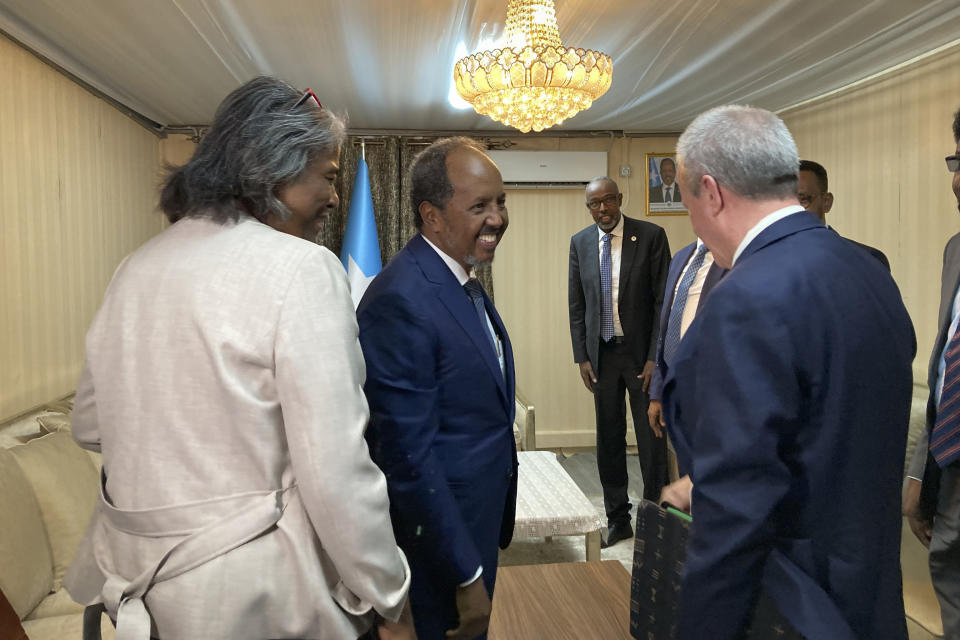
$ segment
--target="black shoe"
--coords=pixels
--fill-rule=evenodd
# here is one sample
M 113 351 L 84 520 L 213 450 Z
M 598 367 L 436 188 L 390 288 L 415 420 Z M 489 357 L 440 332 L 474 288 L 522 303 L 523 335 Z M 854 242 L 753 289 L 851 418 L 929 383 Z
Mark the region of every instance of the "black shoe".
M 614 545 L 616 543 L 633 537 L 634 533 L 629 521 L 622 521 L 609 525 L 608 530 L 607 539 L 601 542 L 601 548 L 604 549 Z

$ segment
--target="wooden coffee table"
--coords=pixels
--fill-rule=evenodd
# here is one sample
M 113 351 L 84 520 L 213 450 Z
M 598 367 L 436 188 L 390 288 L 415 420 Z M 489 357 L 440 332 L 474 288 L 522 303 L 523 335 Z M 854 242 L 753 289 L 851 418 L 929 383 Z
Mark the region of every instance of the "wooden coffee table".
M 560 640 L 578 640 L 600 638 L 605 640 L 630 639 L 629 626 L 630 575 L 619 561 L 594 562 L 512 566 L 498 568 L 488 640 L 541 640 L 545 638 Z

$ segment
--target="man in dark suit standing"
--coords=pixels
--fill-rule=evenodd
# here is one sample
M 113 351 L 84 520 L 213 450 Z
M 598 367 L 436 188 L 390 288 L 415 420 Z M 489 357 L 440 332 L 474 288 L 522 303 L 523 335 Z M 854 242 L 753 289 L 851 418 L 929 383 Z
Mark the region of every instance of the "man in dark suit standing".
M 598 466 L 608 523 L 608 535 L 602 546 L 606 547 L 633 536 L 627 492 L 625 394 L 628 389 L 646 498 L 656 501 L 666 481 L 666 445 L 663 437 L 656 435 L 647 423 L 648 390 L 654 366 L 659 317 L 670 256 L 665 230 L 654 224 L 625 217 L 621 214 L 622 196 L 615 182 L 606 176 L 590 181 L 585 192 L 587 209 L 596 222 L 571 238 L 569 269 L 569 316 L 574 358 L 585 386 L 595 398 Z
M 799 165 L 797 199 L 804 208 L 817 216 L 825 225 L 829 226 L 826 221 L 826 214 L 831 210 L 834 199 L 833 194 L 829 191 L 828 176 L 826 169 L 820 164 L 809 160 L 801 160 Z M 890 271 L 889 261 L 883 252 L 878 249 L 851 239 L 847 238 L 852 243 L 871 254 L 878 260 Z
M 940 605 L 945 638 L 960 638 L 960 415 L 956 410 L 960 405 L 960 370 L 954 364 L 960 354 L 960 334 L 957 330 L 960 319 L 960 233 L 950 237 L 945 249 L 942 272 L 938 335 L 931 355 L 928 372 L 929 399 L 927 406 L 927 429 L 917 443 L 905 483 L 903 509 L 913 532 L 929 550 L 930 572 Z M 952 187 L 960 209 L 960 110 L 954 116 L 953 133 L 957 147 L 954 154 L 946 158 L 948 170 L 953 174 Z
M 655 369 L 651 381 L 648 414 L 650 427 L 659 434 L 665 425 L 663 420 L 661 403 L 663 383 L 680 341 L 712 289 L 727 272 L 714 261 L 712 254 L 700 239 L 676 252 L 670 263 L 659 326 L 660 333 L 658 338 Z M 665 487 L 659 499 L 688 512 L 692 483 L 686 469 L 680 470 L 678 479 L 672 467 L 670 484 Z M 668 451 L 669 465 L 675 466 L 675 454 Z
M 681 203 L 681 194 L 679 186 L 676 182 L 676 166 L 674 160 L 670 158 L 663 158 L 660 163 L 659 168 L 661 179 L 661 184 L 651 189 L 649 200 L 652 203 L 673 203 L 677 204 Z
M 489 264 L 508 224 L 503 183 L 497 167 L 474 141 L 466 138 L 450 138 L 434 142 L 419 155 L 411 169 L 411 200 L 419 231 L 370 284 L 358 308 L 360 339 L 367 367 L 366 391 L 371 415 L 367 436 L 373 460 L 385 471 L 395 535 L 411 566 L 410 598 L 418 638 L 431 640 L 447 637 L 474 638 L 486 631 L 496 574 L 498 545 L 505 548 L 512 537 L 516 501 L 517 459 L 512 430 L 515 380 L 511 345 L 500 316 L 476 279 L 470 277 L 471 268 Z
M 761 591 L 767 592 L 788 622 L 804 637 L 852 640 L 863 638 L 906 639 L 899 556 L 901 523 L 899 501 L 912 389 L 911 365 L 916 347 L 912 326 L 896 285 L 877 260 L 828 229 L 797 203 L 796 190 L 798 160 L 795 142 L 781 120 L 765 110 L 726 105 L 699 115 L 678 141 L 679 176 L 693 229 L 728 273 L 712 292 L 678 347 L 663 388 L 663 414 L 682 466 L 690 470 L 693 482 L 692 522 L 681 588 L 678 635 L 681 640 L 743 638 Z

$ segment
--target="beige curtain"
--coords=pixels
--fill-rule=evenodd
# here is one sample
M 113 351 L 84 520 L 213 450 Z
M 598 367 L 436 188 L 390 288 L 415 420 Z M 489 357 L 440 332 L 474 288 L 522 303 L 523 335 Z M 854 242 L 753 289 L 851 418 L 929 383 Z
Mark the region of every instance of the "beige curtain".
M 383 266 L 416 234 L 413 212 L 409 200 L 409 168 L 415 157 L 433 139 L 413 139 L 391 136 L 364 140 L 365 157 L 369 172 L 372 198 Z M 346 227 L 357 169 L 361 155 L 361 138 L 350 137 L 342 150 L 340 160 L 341 164 L 337 187 L 341 202 L 339 209 L 327 222 L 319 238 L 320 243 L 339 256 Z M 487 267 L 478 270 L 478 277 L 492 299 L 494 290 L 491 268 Z

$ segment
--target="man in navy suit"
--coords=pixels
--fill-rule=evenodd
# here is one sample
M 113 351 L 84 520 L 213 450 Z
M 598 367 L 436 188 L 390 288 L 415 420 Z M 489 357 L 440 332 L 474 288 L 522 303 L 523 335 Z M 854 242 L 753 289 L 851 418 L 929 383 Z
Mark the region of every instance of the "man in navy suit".
M 781 120 L 765 110 L 729 105 L 701 114 L 678 141 L 679 176 L 694 231 L 710 249 L 718 265 L 731 269 L 715 288 L 680 343 L 663 388 L 664 416 L 681 464 L 693 478 L 692 523 L 681 589 L 678 636 L 683 640 L 743 638 L 761 591 L 767 592 L 790 624 L 805 638 L 904 640 L 907 636 L 901 588 L 900 549 L 900 489 L 912 390 L 911 364 L 917 348 L 912 326 L 894 281 L 878 261 L 827 228 L 796 202 L 798 156 L 795 143 Z
M 708 248 L 699 239 L 677 252 L 671 260 L 666 283 L 659 327 L 660 332 L 657 344 L 656 364 L 651 381 L 648 418 L 651 429 L 659 433 L 665 425 L 662 414 L 662 396 L 663 384 L 677 346 L 697 313 L 703 306 L 709 293 L 727 271 L 716 263 Z M 671 469 L 671 483 L 664 488 L 659 499 L 689 512 L 689 498 L 692 484 L 686 470 L 676 470 L 675 452 L 669 452 Z
M 496 309 L 470 271 L 491 262 L 508 223 L 503 182 L 496 166 L 472 139 L 451 137 L 431 144 L 418 156 L 411 169 L 411 199 L 419 231 L 370 284 L 358 308 L 360 340 L 367 366 L 366 392 L 371 414 L 367 435 L 372 457 L 386 475 L 395 535 L 411 566 L 410 600 L 419 639 L 451 638 L 476 638 L 486 631 L 496 575 L 498 546 L 506 548 L 512 536 L 515 510 L 517 459 L 512 430 L 514 414 L 514 364 L 509 338 Z
M 800 204 L 808 211 L 814 214 L 826 225 L 826 214 L 831 210 L 834 200 L 834 196 L 829 190 L 829 184 L 827 171 L 821 164 L 808 160 L 801 160 L 799 165 L 797 198 Z M 850 242 L 874 256 L 889 272 L 890 268 L 888 259 L 883 252 L 875 248 L 848 238 Z

